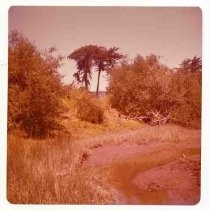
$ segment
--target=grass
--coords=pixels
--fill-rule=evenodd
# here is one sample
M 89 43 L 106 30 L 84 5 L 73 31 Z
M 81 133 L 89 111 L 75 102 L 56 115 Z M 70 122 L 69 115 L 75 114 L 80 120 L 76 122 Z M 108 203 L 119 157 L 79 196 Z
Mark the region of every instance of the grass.
M 55 204 L 106 204 L 114 201 L 114 196 L 111 191 L 111 187 L 107 184 L 102 176 L 96 169 L 92 169 L 86 170 L 81 167 L 79 162 L 81 153 L 76 143 L 72 143 L 71 141 L 51 141 L 49 142 L 21 140 L 22 141 L 13 140 L 8 142 L 8 188 L 7 193 L 9 202 L 14 203 L 26 204 L 30 203 L 41 204 L 45 203 L 48 204 L 54 203 Z
M 129 141 L 129 143 L 133 143 L 131 142 L 137 143 L 140 145 L 152 143 L 178 143 L 190 138 L 194 133 L 197 134 L 196 130 L 191 130 L 184 128 L 180 126 L 168 124 L 168 125 L 151 126 L 143 125 L 140 126 L 139 129 L 129 129 L 125 128 L 124 130 L 105 133 L 95 137 L 92 137 L 80 140 L 80 144 L 87 147 L 92 147 L 96 144 L 104 145 L 107 144 L 118 144 L 124 142 Z
M 133 130 L 137 129 L 142 126 L 145 125 L 139 122 L 130 120 L 128 122 L 126 119 L 122 118 L 119 117 L 119 113 L 114 109 L 111 108 L 107 106 L 107 99 L 105 98 L 101 98 L 103 99 L 100 99 L 101 106 L 104 110 L 104 122 L 101 124 L 93 124 L 89 122 L 78 119 L 75 110 L 74 105 L 75 103 L 68 99 L 65 99 L 64 103 L 68 108 L 68 112 L 67 112 L 65 117 L 62 122 L 67 131 L 75 141 L 76 140 L 87 138 L 90 138 L 103 134 L 111 132 L 116 132 L 126 130 Z
M 78 140 L 76 141 L 65 139 L 47 141 L 29 140 L 9 140 L 8 145 L 8 200 L 12 203 L 18 203 L 55 204 L 110 204 L 115 203 L 115 198 L 114 191 L 110 185 L 106 180 L 106 176 L 101 172 L 95 168 L 86 169 L 81 164 L 82 155 L 93 146 L 98 145 L 102 145 L 111 143 L 117 144 L 126 141 L 141 143 L 159 141 L 157 142 L 172 143 L 185 140 L 191 132 L 184 128 L 173 125 L 164 125 L 155 127 L 145 126 L 140 129 L 132 131 L 132 130 L 121 132 L 106 133 L 100 136 Z
M 101 103 L 105 111 L 105 121 L 101 124 L 92 124 L 88 122 L 81 121 L 77 118 L 73 109 L 72 109 L 74 102 L 65 101 L 69 108 L 63 119 L 62 123 L 65 127 L 67 133 L 62 133 L 54 139 L 38 140 L 24 138 L 20 135 L 9 136 L 8 147 L 7 195 L 9 202 L 21 204 L 112 204 L 116 204 L 115 190 L 108 181 L 109 175 L 105 174 L 96 168 L 85 168 L 81 163 L 88 151 L 95 147 L 99 147 L 108 144 L 118 144 L 126 141 L 138 143 L 139 145 L 157 142 L 170 144 L 178 143 L 190 138 L 195 130 L 189 130 L 176 125 L 164 125 L 152 127 L 135 121 L 128 121 L 120 117 L 117 111 L 108 107 L 106 99 L 102 99 Z
M 66 107 L 68 108 L 62 123 L 66 129 L 65 133 L 61 131 L 57 133 L 57 139 L 36 140 L 27 138 L 21 132 L 13 135 L 9 134 L 8 147 L 8 159 L 7 192 L 8 200 L 12 203 L 19 203 L 52 204 L 101 204 L 114 203 L 115 200 L 114 191 L 110 185 L 106 182 L 106 178 L 96 169 L 84 169 L 81 165 L 81 159 L 88 146 L 81 144 L 81 139 L 92 138 L 102 134 L 125 129 L 133 129 L 138 128 L 141 124 L 137 122 L 120 119 L 117 112 L 111 109 L 105 111 L 105 120 L 103 124 L 92 124 L 88 122 L 79 120 L 76 116 L 74 109 L 74 102 L 65 100 Z M 106 106 L 103 100 L 102 106 Z

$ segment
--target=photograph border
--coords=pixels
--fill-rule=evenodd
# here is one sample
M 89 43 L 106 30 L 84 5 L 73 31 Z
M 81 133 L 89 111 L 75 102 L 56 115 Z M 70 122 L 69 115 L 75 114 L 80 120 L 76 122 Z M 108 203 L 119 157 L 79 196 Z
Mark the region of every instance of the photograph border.
M 2 49 L 0 57 L 0 79 L 0 94 L 1 98 L 0 105 L 0 121 L 1 119 L 0 128 L 0 142 L 2 146 L 0 148 L 0 208 L 3 210 L 26 210 L 30 209 L 37 210 L 56 210 L 61 209 L 65 210 L 74 209 L 99 209 L 103 210 L 108 208 L 114 210 L 116 209 L 121 210 L 127 210 L 128 206 L 114 205 L 105 205 L 107 206 L 99 205 L 13 205 L 8 202 L 6 198 L 6 182 L 7 138 L 7 95 L 8 89 L 7 85 L 8 75 L 8 67 L 7 63 L 8 59 L 8 9 L 12 6 L 80 6 L 134 6 L 155 7 L 163 6 L 167 7 L 174 6 L 180 7 L 184 6 L 188 6 L 200 7 L 203 13 L 202 52 L 203 63 L 202 82 L 202 139 L 201 143 L 202 148 L 201 161 L 201 201 L 196 205 L 182 206 L 178 205 L 151 205 L 153 206 L 145 205 L 128 205 L 130 209 L 139 209 L 159 210 L 178 209 L 186 210 L 189 209 L 204 210 L 208 207 L 210 207 L 210 190 L 207 188 L 210 187 L 210 176 L 209 167 L 210 159 L 208 155 L 209 154 L 210 146 L 208 130 L 210 123 L 210 113 L 208 108 L 210 108 L 209 92 L 208 90 L 210 82 L 210 75 L 208 69 L 210 69 L 210 61 L 207 59 L 210 54 L 210 45 L 209 41 L 210 33 L 209 27 L 210 23 L 210 12 L 207 5 L 208 1 L 202 0 L 187 0 L 177 1 L 167 0 L 163 1 L 151 0 L 138 1 L 128 0 L 120 1 L 116 0 L 96 1 L 90 0 L 89 3 L 80 0 L 80 1 L 52 0 L 48 0 L 44 1 L 36 0 L 25 1 L 21 0 L 11 1 L 12 0 L 0 3 L 0 45 Z

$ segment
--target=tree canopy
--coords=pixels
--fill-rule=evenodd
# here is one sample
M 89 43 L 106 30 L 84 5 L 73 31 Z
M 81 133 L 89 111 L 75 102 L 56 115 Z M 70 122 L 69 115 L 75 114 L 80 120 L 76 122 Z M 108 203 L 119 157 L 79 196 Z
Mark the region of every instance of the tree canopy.
M 98 94 L 99 87 L 100 75 L 102 71 L 106 71 L 109 69 L 114 67 L 117 63 L 119 61 L 124 57 L 123 55 L 117 52 L 118 48 L 114 47 L 108 49 L 102 46 L 92 45 L 88 45 L 80 48 L 76 50 L 67 57 L 68 59 L 72 59 L 76 61 L 76 65 L 78 70 L 74 75 L 74 76 L 79 83 L 84 83 L 87 90 L 90 84 L 90 80 L 92 75 L 92 67 L 96 67 L 96 68 L 98 72 L 98 77 L 97 88 L 96 93 Z
M 34 44 L 33 44 L 20 33 L 14 31 L 9 34 L 9 116 L 8 123 L 9 129 L 16 127 L 17 123 L 26 133 L 26 134 L 32 137 L 42 137 L 48 134 L 56 126 L 56 122 L 61 110 L 61 101 L 62 91 L 61 76 L 57 71 L 61 64 L 62 59 L 61 55 L 57 57 L 53 56 L 54 48 L 42 51 L 38 50 Z
M 156 124 L 163 123 L 168 121 L 191 127 L 200 127 L 201 111 L 201 71 L 177 71 L 171 70 L 160 62 L 158 56 L 152 54 L 144 58 L 139 55 L 135 58 L 134 62 L 121 65 L 121 67 L 115 69 L 112 73 L 109 88 L 110 101 L 113 107 L 130 118 L 139 119 L 145 119 L 149 120 L 151 124 Z M 189 60 L 194 61 L 195 59 Z
M 195 73 L 193 72 L 198 72 L 202 70 L 202 64 L 201 57 L 194 56 L 192 59 L 188 58 L 183 61 L 182 62 L 178 68 L 176 69 L 180 72 L 184 72 L 185 73 L 190 72 Z

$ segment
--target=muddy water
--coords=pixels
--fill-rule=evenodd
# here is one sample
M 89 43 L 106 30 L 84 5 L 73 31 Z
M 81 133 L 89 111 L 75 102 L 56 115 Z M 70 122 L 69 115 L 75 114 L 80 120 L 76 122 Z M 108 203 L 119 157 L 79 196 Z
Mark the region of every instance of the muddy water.
M 99 167 L 101 171 L 109 172 L 110 178 L 109 177 L 110 182 L 113 186 L 119 192 L 118 201 L 119 204 L 163 204 L 167 203 L 167 190 L 155 190 L 152 185 L 145 190 L 141 190 L 132 182 L 138 173 L 146 171 L 152 168 L 167 164 L 171 162 L 179 159 L 182 157 L 195 155 L 200 153 L 200 149 L 194 148 L 176 148 L 176 147 L 172 149 L 168 148 L 158 150 L 148 155 L 143 155 L 130 158 L 125 161 L 121 162 L 112 163 L 111 165 L 107 165 Z

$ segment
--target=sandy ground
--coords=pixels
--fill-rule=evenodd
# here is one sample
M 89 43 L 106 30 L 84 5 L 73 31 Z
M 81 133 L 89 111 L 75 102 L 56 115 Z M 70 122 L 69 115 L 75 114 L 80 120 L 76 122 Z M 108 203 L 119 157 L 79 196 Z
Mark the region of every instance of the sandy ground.
M 109 173 L 109 183 L 113 185 L 113 189 L 116 193 L 116 204 L 175 204 L 179 205 L 184 204 L 191 205 L 199 202 L 200 194 L 200 139 L 192 137 L 192 138 L 179 143 L 167 143 L 155 142 L 141 145 L 127 141 L 116 145 L 112 144 L 97 147 L 92 149 L 85 157 L 82 162 L 83 166 L 99 168 L 105 174 Z

